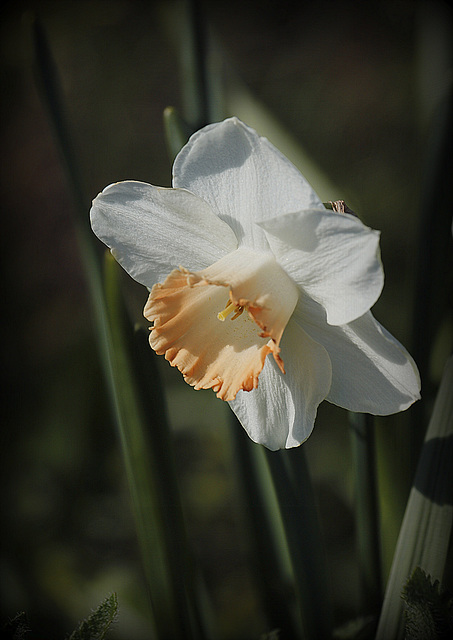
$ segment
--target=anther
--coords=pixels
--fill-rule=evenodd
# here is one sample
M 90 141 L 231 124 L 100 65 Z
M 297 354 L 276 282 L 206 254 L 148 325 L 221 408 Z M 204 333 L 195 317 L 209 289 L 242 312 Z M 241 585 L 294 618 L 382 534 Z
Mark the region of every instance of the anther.
M 234 316 L 230 319 L 235 320 L 243 311 L 243 307 L 240 306 L 233 302 L 230 302 L 225 308 L 225 309 L 217 314 L 218 319 L 223 322 L 227 317 L 229 315 L 234 312 Z

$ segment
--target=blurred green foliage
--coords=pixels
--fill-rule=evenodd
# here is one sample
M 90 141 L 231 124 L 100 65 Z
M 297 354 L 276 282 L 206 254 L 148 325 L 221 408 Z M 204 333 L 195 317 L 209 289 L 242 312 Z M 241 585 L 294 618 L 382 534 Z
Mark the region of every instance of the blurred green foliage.
M 62 78 L 68 115 L 89 206 L 91 198 L 112 181 L 131 178 L 169 186 L 172 179 L 161 114 L 167 105 L 183 106 L 180 60 L 169 32 L 181 9 L 177 1 L 27 1 L 4 3 L 1 28 L 3 229 L 2 236 L 4 323 L 2 465 L 2 615 L 6 617 L 25 609 L 34 632 L 50 640 L 65 636 L 107 592 L 117 591 L 121 612 L 109 638 L 147 638 L 146 595 L 121 453 L 98 360 L 91 312 L 71 216 L 72 203 L 48 122 L 34 83 L 27 11 L 40 15 Z M 338 187 L 340 192 L 319 195 L 325 200 L 343 198 L 371 226 L 381 230 L 386 287 L 375 309 L 378 319 L 411 350 L 412 315 L 425 152 L 444 84 L 444 62 L 438 45 L 451 17 L 446 3 L 383 0 L 364 3 L 321 1 L 238 2 L 217 0 L 204 6 L 222 64 L 219 74 L 234 74 L 285 127 Z M 193 392 L 165 362 L 158 361 L 166 389 L 189 535 L 209 592 L 222 639 L 255 638 L 269 630 L 250 567 L 250 546 L 244 535 L 244 504 L 234 477 L 234 457 L 228 430 L 228 409 L 209 392 Z M 337 625 L 355 615 L 359 594 L 355 559 L 351 465 L 346 414 L 327 403 L 321 407 L 314 432 L 304 447 L 314 481 L 322 523 Z M 384 553 L 388 570 L 411 479 L 411 461 L 408 452 L 413 409 L 403 416 L 377 421 Z M 433 354 L 424 382 L 435 387 L 451 343 L 451 260 L 444 265 Z M 124 277 L 124 288 L 132 321 L 140 323 L 145 291 Z M 435 203 L 432 216 L 447 203 Z

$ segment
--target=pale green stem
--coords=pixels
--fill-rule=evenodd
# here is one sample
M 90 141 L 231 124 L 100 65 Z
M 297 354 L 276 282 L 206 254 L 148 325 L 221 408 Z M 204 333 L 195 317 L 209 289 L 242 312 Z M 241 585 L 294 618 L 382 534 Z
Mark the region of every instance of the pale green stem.
M 244 517 L 251 549 L 252 565 L 261 599 L 270 630 L 279 629 L 282 638 L 301 638 L 301 630 L 294 615 L 294 607 L 288 595 L 290 575 L 284 564 L 285 550 L 280 547 L 285 540 L 279 540 L 276 534 L 275 518 L 280 516 L 274 510 L 270 500 L 272 480 L 268 476 L 267 483 L 260 472 L 258 456 L 263 453 L 261 448 L 249 439 L 235 415 L 231 412 L 231 432 L 234 448 L 234 458 L 236 462 L 239 484 L 238 492 L 241 496 L 244 508 Z M 263 470 L 269 474 L 268 465 L 263 465 Z
M 322 640 L 331 638 L 333 620 L 323 545 L 323 541 L 313 489 L 303 447 L 298 447 L 294 449 L 274 452 L 266 450 L 266 457 L 272 477 L 278 501 L 294 572 L 296 589 L 305 637 L 309 640 Z
M 382 577 L 380 544 L 377 484 L 377 476 L 375 454 L 373 417 L 367 414 L 350 413 L 350 428 L 355 488 L 356 522 L 360 585 L 361 613 L 377 615 L 380 610 L 382 599 Z

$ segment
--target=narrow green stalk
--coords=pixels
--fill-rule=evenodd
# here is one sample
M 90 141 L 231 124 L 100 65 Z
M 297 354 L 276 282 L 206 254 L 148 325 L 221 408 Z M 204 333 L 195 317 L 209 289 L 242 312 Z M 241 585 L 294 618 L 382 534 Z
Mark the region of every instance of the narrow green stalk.
M 275 517 L 270 500 L 269 490 L 266 494 L 266 485 L 271 484 L 271 478 L 266 483 L 260 475 L 257 456 L 262 453 L 263 448 L 253 443 L 245 433 L 235 415 L 231 412 L 231 432 L 239 484 L 238 492 L 242 499 L 251 550 L 252 564 L 263 607 L 270 629 L 279 629 L 282 638 L 301 638 L 301 630 L 294 614 L 294 604 L 289 597 L 289 582 L 291 578 L 288 570 L 285 566 L 284 551 L 281 547 L 282 542 L 277 539 L 274 523 Z M 263 467 L 269 473 L 267 466 Z
M 163 113 L 163 118 L 164 128 L 168 150 L 172 162 L 181 149 L 187 142 L 190 136 L 194 131 L 181 117 L 174 107 L 166 107 Z
M 331 638 L 333 621 L 323 546 L 323 542 L 313 490 L 303 447 L 299 447 L 291 450 L 273 452 L 266 450 L 266 457 L 272 477 L 278 501 L 294 572 L 296 588 L 304 631 L 304 636 L 309 640 L 321 640 Z
M 373 417 L 367 414 L 350 413 L 350 430 L 354 473 L 355 487 L 356 520 L 361 602 L 361 613 L 377 615 L 380 609 L 382 600 L 382 577 L 379 526 L 377 486 Z
M 205 26 L 199 0 L 185 0 L 186 26 L 181 52 L 183 57 L 182 63 L 184 68 L 184 75 L 183 80 L 186 99 L 186 117 L 193 124 L 195 131 L 211 122 L 211 103 L 208 82 L 208 67 L 207 42 Z

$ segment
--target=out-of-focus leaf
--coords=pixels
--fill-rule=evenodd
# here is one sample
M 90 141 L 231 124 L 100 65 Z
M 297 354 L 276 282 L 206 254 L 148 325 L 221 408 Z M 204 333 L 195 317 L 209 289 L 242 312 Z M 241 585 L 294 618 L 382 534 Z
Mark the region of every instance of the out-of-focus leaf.
M 77 628 L 71 635 L 69 640 L 103 640 L 112 624 L 116 618 L 118 613 L 118 603 L 116 594 L 114 592 L 104 600 L 99 606 L 87 619 L 82 621 Z
M 179 49 L 183 74 L 181 80 L 181 87 L 183 92 L 185 104 L 185 115 L 194 125 L 196 129 L 203 127 L 211 121 L 211 97 L 209 87 L 208 59 L 209 55 L 205 23 L 205 19 L 200 0 L 184 0 L 182 13 L 184 17 L 183 26 L 179 35 Z
M 299 169 L 324 203 L 342 198 L 355 209 L 353 198 L 341 188 L 333 183 L 324 173 L 307 151 L 301 146 L 292 133 L 287 131 L 271 111 L 251 93 L 247 86 L 235 74 L 229 66 L 225 71 L 226 75 L 225 104 L 225 112 L 229 115 L 234 115 L 266 137 Z
M 106 261 L 104 279 L 94 237 L 89 226 L 89 204 L 86 199 L 66 117 L 60 79 L 44 30 L 38 21 L 33 21 L 33 34 L 37 78 L 55 135 L 76 207 L 76 228 L 94 309 L 102 362 L 115 409 L 137 525 L 137 529 L 153 612 L 153 622 L 161 640 L 172 640 L 176 637 L 192 638 L 192 627 L 200 627 L 198 614 L 194 609 L 193 588 L 186 589 L 187 568 L 181 560 L 186 549 L 176 517 L 167 515 L 176 513 L 175 493 L 166 489 L 175 486 L 168 474 L 171 470 L 168 464 L 164 473 L 158 474 L 156 461 L 168 455 L 168 448 L 162 454 L 162 441 L 150 440 L 143 392 L 137 382 L 137 363 L 133 353 L 133 331 L 131 326 L 126 326 L 124 305 L 120 294 L 118 279 L 119 267 L 109 253 Z M 161 423 L 163 418 L 156 402 L 149 413 Z M 160 437 L 167 426 L 162 424 L 162 430 L 153 429 L 153 433 Z M 171 546 L 177 544 L 178 554 L 173 553 Z M 198 638 L 203 636 L 198 631 L 193 633 Z M 156 386 L 155 375 L 151 383 Z
M 155 403 L 150 409 L 143 397 L 145 391 L 139 381 L 139 363 L 133 355 L 133 330 L 127 324 L 118 281 L 121 270 L 111 254 L 107 251 L 105 265 L 105 295 L 108 312 L 108 330 L 110 339 L 109 361 L 111 372 L 111 389 L 116 412 L 127 476 L 131 492 L 138 536 L 154 614 L 155 624 L 159 639 L 168 640 L 179 637 L 188 638 L 201 637 L 201 632 L 192 631 L 198 623 L 198 616 L 191 606 L 194 602 L 192 582 L 187 590 L 186 580 L 189 576 L 184 555 L 186 544 L 179 522 L 171 515 L 176 507 L 175 500 L 174 480 L 170 465 L 162 466 L 164 459 L 170 455 L 167 436 L 162 407 Z M 154 439 L 150 431 L 147 417 L 147 408 L 155 414 L 160 426 L 154 425 Z
M 168 106 L 163 113 L 163 119 L 167 145 L 172 162 L 180 150 L 186 143 L 189 137 L 194 132 L 187 122 L 186 123 L 174 107 Z
M 376 624 L 375 616 L 367 616 L 354 619 L 342 626 L 334 630 L 333 635 L 333 640 L 369 640 L 374 637 L 374 633 Z
M 401 593 L 404 585 L 414 569 L 418 566 L 435 579 L 442 581 L 452 527 L 453 515 L 453 356 L 446 365 L 420 458 L 415 479 L 406 509 L 398 540 L 386 591 L 376 640 L 398 639 L 403 637 L 404 629 L 403 604 Z

